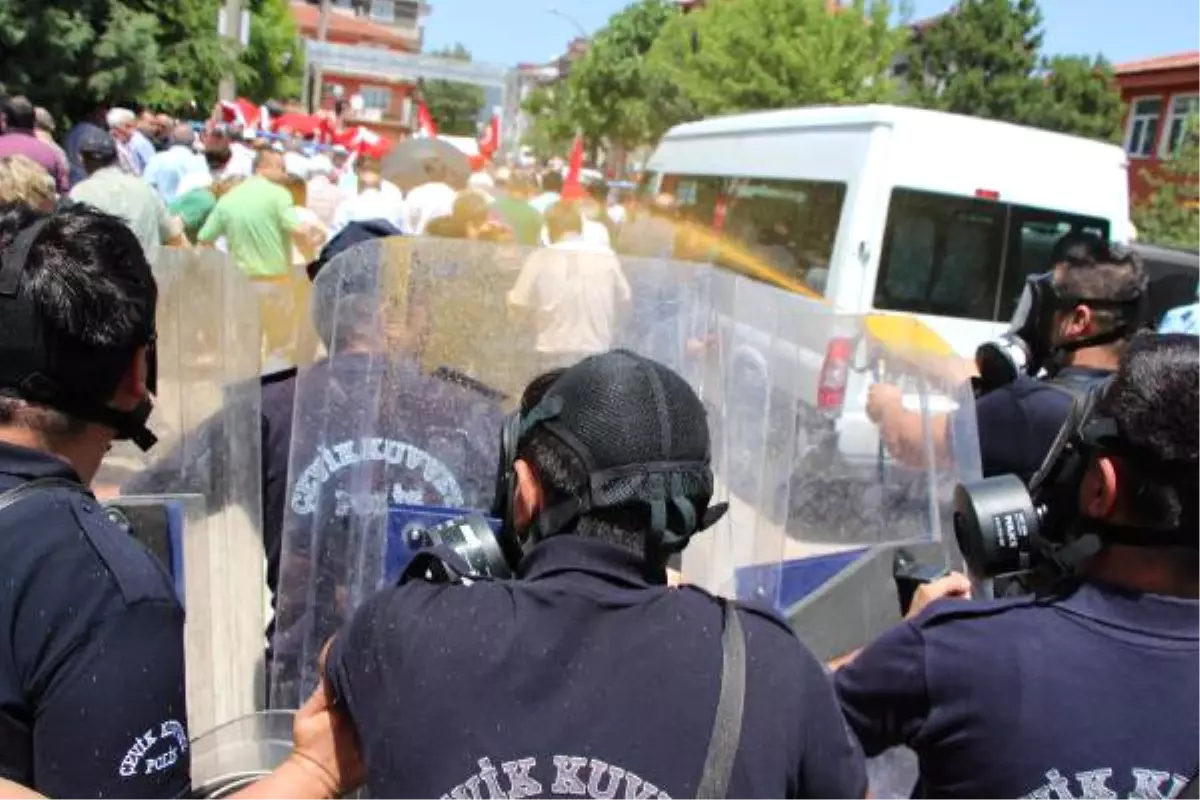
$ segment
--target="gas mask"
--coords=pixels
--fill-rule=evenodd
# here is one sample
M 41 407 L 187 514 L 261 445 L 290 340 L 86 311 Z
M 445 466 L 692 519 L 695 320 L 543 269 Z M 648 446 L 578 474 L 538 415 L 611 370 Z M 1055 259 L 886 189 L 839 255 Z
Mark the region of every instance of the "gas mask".
M 1003 475 L 957 486 L 954 493 L 954 525 L 958 546 L 973 577 L 988 578 L 1041 571 L 1053 577 L 1071 575 L 1107 542 L 1135 546 L 1198 547 L 1196 520 L 1184 520 L 1170 531 L 1113 524 L 1081 516 L 1078 510 L 1080 493 L 1088 467 L 1097 456 L 1108 454 L 1119 457 L 1131 481 L 1144 480 L 1195 490 L 1197 463 L 1153 464 L 1124 439 L 1115 420 L 1096 410 L 1104 389 L 1091 393 L 1085 402 L 1075 404 L 1039 470 L 1026 486 L 1016 475 Z
M 1065 365 L 1065 356 L 1077 350 L 1111 343 L 1128 337 L 1146 322 L 1148 293 L 1145 281 L 1132 297 L 1118 300 L 1070 295 L 1056 285 L 1054 271 L 1028 277 L 1007 331 L 995 339 L 978 346 L 976 353 L 976 362 L 979 372 L 978 390 L 983 394 L 1014 381 L 1021 373 L 1034 377 L 1044 369 L 1052 376 Z M 1056 315 L 1069 311 L 1082 304 L 1097 310 L 1113 310 L 1117 319 L 1109 329 L 1069 342 L 1055 342 Z M 1093 257 L 1064 257 L 1062 261 L 1070 267 L 1087 269 L 1101 263 L 1121 264 L 1132 261 L 1133 256 L 1122 249 L 1102 245 L 1103 249 Z

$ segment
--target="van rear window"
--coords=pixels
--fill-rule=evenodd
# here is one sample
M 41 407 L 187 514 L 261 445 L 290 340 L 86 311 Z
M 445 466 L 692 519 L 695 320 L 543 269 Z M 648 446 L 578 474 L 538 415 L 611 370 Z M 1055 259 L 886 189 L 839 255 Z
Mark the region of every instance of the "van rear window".
M 714 263 L 762 281 L 801 292 L 823 296 L 846 191 L 845 183 L 685 175 L 664 175 L 661 190 L 674 195 L 681 223 L 675 242 L 675 258 Z
M 1050 270 L 1050 254 L 1056 240 L 1070 232 L 1088 232 L 1108 239 L 1110 230 L 1107 220 L 971 197 L 947 195 L 896 187 L 891 196 L 880 266 L 874 294 L 874 308 L 991 321 L 1010 320 L 1026 276 Z

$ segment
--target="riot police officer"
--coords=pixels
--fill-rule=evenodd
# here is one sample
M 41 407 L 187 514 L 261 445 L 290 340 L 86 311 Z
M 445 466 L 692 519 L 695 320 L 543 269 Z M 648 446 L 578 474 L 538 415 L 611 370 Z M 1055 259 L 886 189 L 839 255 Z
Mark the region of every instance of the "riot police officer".
M 1145 272 L 1138 255 L 1118 245 L 1111 245 L 1092 235 L 1072 233 L 1063 237 L 1054 247 L 1051 272 L 1030 276 L 1008 333 L 979 347 L 975 412 L 984 477 L 1012 473 L 1029 479 L 1041 463 L 1074 402 L 1112 374 L 1126 341 L 1141 326 L 1147 287 Z M 923 459 L 923 422 L 919 414 L 904 407 L 899 387 L 877 383 L 871 390 L 867 409 L 894 457 L 909 462 Z M 938 417 L 932 431 L 936 452 L 946 457 L 957 428 L 965 426 L 962 414 Z
M 863 797 L 867 788 L 864 763 L 850 740 L 823 669 L 783 622 L 770 613 L 716 598 L 695 587 L 668 588 L 665 561 L 721 516 L 725 506 L 711 504 L 714 488 L 708 427 L 702 402 L 680 376 L 659 364 L 627 351 L 613 351 L 534 379 L 505 427 L 496 493 L 501 518 L 500 546 L 517 579 L 437 582 L 418 570 L 398 586 L 384 589 L 360 607 L 330 646 L 326 672 L 338 704 L 356 729 L 371 791 L 382 796 L 626 796 Z
M 836 684 L 845 715 L 869 756 L 901 743 L 918 752 L 923 795 L 930 797 L 1177 797 L 1196 772 L 1199 648 L 1197 473 L 1200 361 L 1194 336 L 1141 334 L 1132 340 L 1113 379 L 1086 410 L 1074 415 L 1030 488 L 1011 475 L 960 487 L 956 518 L 960 545 L 973 574 L 989 576 L 1031 565 L 1060 577 L 1048 591 L 1015 599 L 984 601 L 943 600 L 882 636 L 836 674 Z M 970 586 L 957 574 L 931 586 L 930 596 L 963 594 Z
M 151 554 L 106 517 L 87 487 L 113 439 L 132 439 L 145 449 L 155 441 L 144 425 L 151 408 L 149 380 L 155 331 L 156 284 L 138 241 L 122 220 L 80 206 L 44 216 L 14 205 L 0 211 L 0 443 L 0 560 L 6 599 L 0 606 L 0 626 L 9 634 L 0 671 L 0 773 L 51 796 L 178 796 L 189 789 L 183 646 L 183 612 L 170 579 Z

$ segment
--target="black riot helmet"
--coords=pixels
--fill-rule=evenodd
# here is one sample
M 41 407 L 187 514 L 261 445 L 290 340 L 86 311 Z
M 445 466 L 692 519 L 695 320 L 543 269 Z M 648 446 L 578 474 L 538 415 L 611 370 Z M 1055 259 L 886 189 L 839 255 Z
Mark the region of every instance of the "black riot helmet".
M 1127 338 L 1147 324 L 1148 284 L 1140 259 L 1130 250 L 1121 245 L 1108 243 L 1091 234 L 1071 233 L 1056 242 L 1051 261 L 1053 268 L 1064 267 L 1067 277 L 1064 281 L 1052 271 L 1028 277 L 1008 330 L 998 338 L 980 345 L 976 353 L 980 387 L 983 393 L 1011 382 L 1023 373 L 1034 377 L 1044 369 L 1052 375 L 1064 366 L 1066 354 L 1080 349 L 1112 343 Z M 1097 333 L 1068 342 L 1055 342 L 1055 318 L 1058 313 L 1071 310 L 1082 304 L 1104 314 L 1108 324 Z M 1108 291 L 1080 291 L 1072 286 L 1075 277 L 1094 270 L 1098 276 L 1102 271 L 1128 274 Z
M 716 523 L 726 510 L 725 504 L 708 505 L 714 489 L 709 435 L 703 403 L 681 377 L 662 365 L 622 349 L 585 359 L 569 369 L 544 376 L 529 386 L 521 410 L 506 420 L 502 434 L 494 516 L 503 521 L 499 544 L 510 564 L 518 562 L 523 552 L 542 539 L 572 530 L 582 516 L 617 509 L 642 509 L 648 512 L 649 526 L 644 541 L 648 572 L 685 547 L 690 537 Z M 550 497 L 524 538 L 515 528 L 512 504 L 515 488 L 514 464 L 535 430 L 550 434 L 582 464 L 588 475 L 585 489 L 569 497 Z
M 0 208 L 0 394 L 54 410 L 76 419 L 113 428 L 118 439 L 131 439 L 145 451 L 157 441 L 145 425 L 153 406 L 148 397 L 132 410 L 119 410 L 108 405 L 139 349 L 147 348 L 149 393 L 153 395 L 156 370 L 154 346 L 157 286 L 140 244 L 123 220 L 77 204 L 45 216 L 20 207 Z
M 1042 466 L 1026 486 L 1015 475 L 1000 476 L 958 486 L 954 498 L 954 524 L 959 547 L 973 576 L 984 578 L 1048 568 L 1052 575 L 1068 574 L 1107 543 L 1146 547 L 1200 548 L 1195 485 L 1200 481 L 1197 454 L 1197 396 L 1200 392 L 1200 355 L 1193 336 L 1145 334 L 1135 337 L 1124 355 L 1119 372 L 1074 406 Z M 1119 472 L 1131 519 L 1121 524 L 1086 518 L 1079 511 L 1079 497 L 1088 465 L 1101 454 L 1114 457 L 1121 465 Z

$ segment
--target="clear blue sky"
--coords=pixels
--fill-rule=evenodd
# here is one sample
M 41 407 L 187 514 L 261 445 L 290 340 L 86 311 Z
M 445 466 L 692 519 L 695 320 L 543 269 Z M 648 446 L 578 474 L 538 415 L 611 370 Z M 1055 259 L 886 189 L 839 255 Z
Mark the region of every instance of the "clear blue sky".
M 577 30 L 570 22 L 547 13 L 553 6 L 574 18 L 589 32 L 601 27 L 610 15 L 627 4 L 627 0 L 429 0 L 433 10 L 427 20 L 426 49 L 433 49 L 461 41 L 478 60 L 507 65 L 523 62 L 544 63 L 561 54 Z M 1048 53 L 1093 55 L 1100 51 L 1114 63 L 1200 48 L 1200 2 L 1192 0 L 1041 0 L 1045 32 L 1045 48 Z M 938 14 L 950 6 L 953 0 L 914 0 L 914 17 L 919 18 Z

